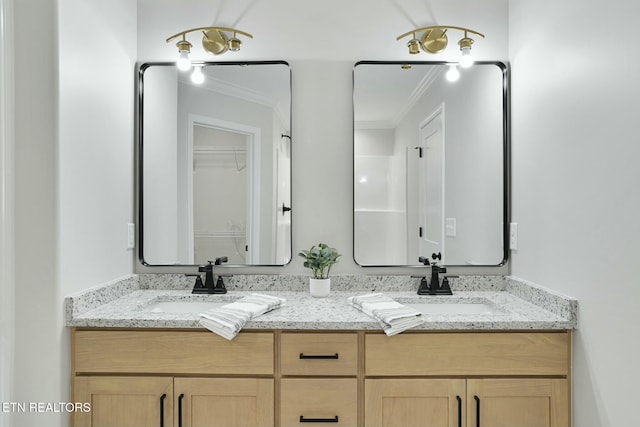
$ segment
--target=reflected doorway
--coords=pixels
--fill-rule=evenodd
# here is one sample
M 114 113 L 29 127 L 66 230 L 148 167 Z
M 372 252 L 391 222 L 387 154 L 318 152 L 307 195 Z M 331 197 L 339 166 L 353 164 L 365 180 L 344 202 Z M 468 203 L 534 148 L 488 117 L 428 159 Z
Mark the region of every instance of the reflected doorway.
M 418 185 L 419 197 L 419 241 L 418 245 L 419 255 L 430 258 L 431 254 L 440 253 L 442 258 L 440 263 L 445 264 L 444 231 L 444 196 L 445 192 L 444 183 L 444 146 L 445 142 L 444 133 L 444 106 L 443 105 L 420 124 L 419 165 L 419 181 Z
M 255 193 L 255 180 L 260 176 L 259 165 L 255 160 L 259 153 L 260 130 L 243 125 L 210 118 L 192 116 L 189 121 L 189 163 L 192 171 L 188 176 L 188 219 L 189 225 L 188 240 L 189 257 L 192 263 L 202 265 L 218 257 L 227 256 L 229 264 L 243 264 L 252 263 L 259 255 L 253 247 L 256 232 L 259 236 L 260 223 L 253 220 L 260 207 L 260 195 Z
M 230 264 L 245 264 L 248 250 L 247 237 L 248 195 L 247 164 L 248 136 L 240 133 L 196 124 L 193 128 L 193 145 L 192 149 L 193 161 L 193 258 L 195 264 L 205 264 L 209 261 L 221 256 L 227 256 Z

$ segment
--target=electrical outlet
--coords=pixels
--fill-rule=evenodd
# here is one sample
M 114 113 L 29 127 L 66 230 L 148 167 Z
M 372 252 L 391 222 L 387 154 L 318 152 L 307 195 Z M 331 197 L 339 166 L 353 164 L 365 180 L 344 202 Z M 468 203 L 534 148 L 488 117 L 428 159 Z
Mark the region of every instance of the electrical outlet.
M 518 248 L 518 223 L 516 223 L 512 222 L 511 224 L 510 222 L 510 249 L 513 250 L 517 250 Z
M 131 223 L 127 223 L 127 249 L 133 249 L 135 246 L 135 224 Z

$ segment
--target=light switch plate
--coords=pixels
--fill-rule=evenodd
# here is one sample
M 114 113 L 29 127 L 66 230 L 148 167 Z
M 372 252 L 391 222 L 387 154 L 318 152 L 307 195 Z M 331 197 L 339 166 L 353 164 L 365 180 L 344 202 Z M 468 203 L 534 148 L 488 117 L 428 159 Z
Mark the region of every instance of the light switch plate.
M 457 229 L 457 223 L 456 218 L 446 218 L 445 221 L 445 232 L 446 236 L 451 237 L 456 237 Z
M 133 249 L 135 246 L 135 224 L 131 223 L 127 223 L 127 249 Z
M 518 248 L 518 223 L 513 222 L 511 223 L 510 224 L 510 249 L 513 250 L 517 250 Z

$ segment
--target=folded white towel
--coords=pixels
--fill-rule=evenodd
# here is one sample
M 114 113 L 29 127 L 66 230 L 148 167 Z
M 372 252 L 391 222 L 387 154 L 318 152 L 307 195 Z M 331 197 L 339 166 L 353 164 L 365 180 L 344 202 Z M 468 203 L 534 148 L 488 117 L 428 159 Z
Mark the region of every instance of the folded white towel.
M 211 331 L 231 341 L 240 331 L 248 321 L 267 312 L 280 307 L 286 300 L 282 298 L 261 294 L 252 294 L 237 301 L 220 307 L 211 309 L 205 312 L 200 314 L 200 324 Z
M 349 302 L 364 313 L 379 321 L 385 333 L 389 336 L 397 334 L 414 327 L 421 325 L 424 321 L 420 312 L 410 307 L 403 305 L 380 293 L 348 297 Z

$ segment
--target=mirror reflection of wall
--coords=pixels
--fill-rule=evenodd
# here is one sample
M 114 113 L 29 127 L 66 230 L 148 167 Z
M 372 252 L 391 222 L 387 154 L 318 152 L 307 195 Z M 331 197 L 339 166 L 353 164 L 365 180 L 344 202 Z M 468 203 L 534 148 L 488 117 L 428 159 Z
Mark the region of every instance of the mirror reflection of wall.
M 363 63 L 356 64 L 354 76 L 354 258 L 359 265 L 419 265 L 418 257 L 442 253 L 442 265 L 498 265 L 504 261 L 505 191 L 506 103 L 505 68 L 500 64 L 478 64 L 469 69 L 463 69 L 457 83 L 445 79 L 447 65 L 438 63 L 412 63 L 410 67 L 401 67 L 401 63 Z
M 290 140 L 287 136 L 290 129 L 290 72 L 287 63 L 210 63 L 204 66 L 205 83 L 197 85 L 171 63 L 141 65 L 140 81 L 142 122 L 140 127 L 141 181 L 140 201 L 142 242 L 140 255 L 143 263 L 151 265 L 200 265 L 221 256 L 227 256 L 231 265 L 285 265 L 291 258 L 291 213 L 281 207 L 290 205 Z

